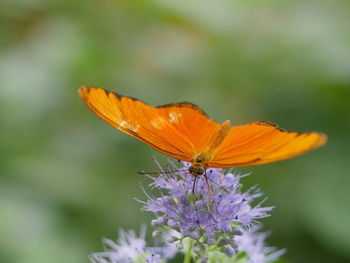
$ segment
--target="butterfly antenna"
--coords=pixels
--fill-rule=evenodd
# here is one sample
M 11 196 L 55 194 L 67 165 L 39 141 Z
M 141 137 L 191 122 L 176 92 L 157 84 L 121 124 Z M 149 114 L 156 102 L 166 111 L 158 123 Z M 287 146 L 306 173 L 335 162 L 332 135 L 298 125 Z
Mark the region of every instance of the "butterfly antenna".
M 154 155 L 152 158 L 153 161 L 161 172 L 165 172 L 164 171 L 162 167 L 159 163 L 155 157 Z
M 180 169 L 169 159 L 168 158 L 168 162 L 172 165 L 175 170 L 168 170 L 170 169 L 168 165 L 167 164 L 166 169 L 163 169 L 162 167 L 154 156 L 152 158 L 153 161 L 156 165 L 159 170 L 159 172 L 150 172 L 140 171 L 136 172 L 139 174 L 146 175 L 158 174 L 158 175 L 162 174 L 166 174 L 177 173 L 181 171 L 187 171 L 187 169 Z
M 176 173 L 182 171 L 188 171 L 185 169 L 180 169 L 178 170 L 164 171 L 164 170 L 157 172 L 151 172 L 139 171 L 136 173 L 140 174 L 145 175 L 157 174 L 160 175 L 158 174 L 163 174 Z

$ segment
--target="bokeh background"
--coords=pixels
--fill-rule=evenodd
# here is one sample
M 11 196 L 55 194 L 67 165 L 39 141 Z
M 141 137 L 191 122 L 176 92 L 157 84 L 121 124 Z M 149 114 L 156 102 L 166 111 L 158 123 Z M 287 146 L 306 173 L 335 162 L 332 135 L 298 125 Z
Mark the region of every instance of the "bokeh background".
M 146 186 L 149 181 L 143 176 L 135 173 L 141 170 L 156 171 L 150 156 L 155 156 L 163 163 L 164 157 L 155 151 L 106 125 L 87 110 L 76 95 L 79 85 L 98 85 L 122 94 L 139 98 L 153 105 L 184 101 L 190 101 L 198 105 L 217 121 L 229 119 L 235 124 L 243 124 L 255 120 L 268 120 L 290 130 L 302 131 L 323 130 L 330 138 L 326 147 L 295 159 L 273 164 L 242 168 L 242 173 L 253 173 L 242 181 L 248 187 L 257 183 L 269 198 L 268 204 L 277 206 L 271 217 L 263 220 L 266 229 L 273 231 L 268 244 L 289 250 L 281 261 L 287 263 L 315 262 L 319 263 L 350 262 L 350 15 L 350 2 L 346 0 L 291 1 L 283 0 L 199 0 L 72 1 L 66 0 L 0 0 L 0 251 L 0 262 L 8 263 L 69 262 L 88 262 L 87 255 L 102 250 L 101 237 L 115 238 L 119 227 L 139 229 L 141 224 L 150 222 L 152 215 L 140 211 L 141 205 L 132 198 L 146 199 L 140 190 L 139 182 Z

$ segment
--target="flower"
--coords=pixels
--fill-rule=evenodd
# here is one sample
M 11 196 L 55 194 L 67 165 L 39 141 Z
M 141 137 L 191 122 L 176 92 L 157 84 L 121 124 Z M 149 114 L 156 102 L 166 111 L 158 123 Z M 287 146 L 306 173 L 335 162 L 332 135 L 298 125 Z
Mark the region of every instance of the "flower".
M 145 235 L 146 229 L 143 225 L 141 228 L 140 234 L 138 237 L 135 232 L 131 230 L 127 232 L 123 230 L 119 230 L 119 238 L 117 242 L 115 242 L 109 239 L 102 239 L 105 246 L 105 252 L 94 253 L 89 257 L 93 263 L 114 263 L 137 262 L 155 263 L 164 262 L 169 259 L 175 256 L 178 251 L 176 247 L 172 244 L 167 242 L 163 242 L 162 247 L 146 247 Z M 161 239 L 165 240 L 167 236 L 165 235 L 161 235 Z
M 150 224 L 156 228 L 151 235 L 157 242 L 155 247 L 147 247 L 145 239 L 145 227 L 142 227 L 139 237 L 132 231 L 119 230 L 119 238 L 117 242 L 107 239 L 103 240 L 106 247 L 104 252 L 91 254 L 90 259 L 95 263 L 117 263 L 121 262 L 144 263 L 164 263 L 171 259 L 180 251 L 185 253 L 184 262 L 190 262 L 191 258 L 196 262 L 204 263 L 209 262 L 226 263 L 230 262 L 249 263 L 268 263 L 276 261 L 285 251 L 265 246 L 265 240 L 268 234 L 259 232 L 258 219 L 269 216 L 268 212 L 272 210 L 272 206 L 262 207 L 264 199 L 254 206 L 254 201 L 263 195 L 255 185 L 244 192 L 239 180 L 244 176 L 230 170 L 225 174 L 222 169 L 208 169 L 204 176 L 194 177 L 187 172 L 189 164 L 184 162 L 180 168 L 170 161 L 174 171 L 163 170 L 157 163 L 161 171 L 159 177 L 153 177 L 146 174 L 152 181 L 150 186 L 158 190 L 160 196 L 156 197 L 141 188 L 149 200 L 145 201 L 136 200 L 144 204 L 143 210 L 155 213 L 156 217 Z
M 270 216 L 266 213 L 271 211 L 274 207 L 260 207 L 265 200 L 252 207 L 253 200 L 262 196 L 261 192 L 254 186 L 246 191 L 241 191 L 241 186 L 239 181 L 242 176 L 236 173 L 229 172 L 225 175 L 221 169 L 208 169 L 207 172 L 208 181 L 210 185 L 210 192 L 204 176 L 196 178 L 185 171 L 181 168 L 177 168 L 178 172 L 168 173 L 164 173 L 158 177 L 150 177 L 153 181 L 150 186 L 159 189 L 160 197 L 154 197 L 146 193 L 149 199 L 145 203 L 145 210 L 156 214 L 158 218 L 153 221 L 153 225 L 165 225 L 178 231 L 184 236 L 188 236 L 198 240 L 200 234 L 205 234 L 208 240 L 216 239 L 216 233 L 228 234 L 233 232 L 237 226 L 249 226 L 258 219 Z M 194 194 L 192 191 L 195 179 L 197 180 Z M 188 164 L 183 164 L 186 169 Z
M 247 261 L 249 263 L 264 263 L 273 262 L 286 252 L 286 249 L 277 250 L 273 247 L 265 247 L 265 241 L 268 236 L 268 233 L 257 232 L 261 229 L 258 227 L 254 227 L 250 229 L 242 232 L 243 233 L 235 238 L 235 242 L 237 246 L 238 251 L 243 251 L 246 253 Z
M 161 170 L 161 174 L 158 178 L 147 175 L 152 180 L 151 187 L 159 190 L 159 197 L 155 197 L 143 190 L 148 198 L 146 202 L 138 200 L 144 204 L 144 210 L 152 212 L 156 215 L 156 219 L 152 220 L 152 225 L 164 229 L 171 229 L 178 232 L 181 237 L 177 239 L 180 243 L 186 238 L 191 238 L 194 242 L 194 250 L 198 259 L 205 259 L 213 247 L 231 257 L 243 249 L 242 245 L 238 250 L 235 238 L 247 229 L 258 222 L 256 220 L 269 216 L 268 212 L 272 211 L 273 206 L 261 207 L 266 198 L 256 205 L 251 204 L 257 198 L 261 197 L 262 193 L 255 186 L 243 192 L 242 187 L 239 181 L 244 176 L 230 170 L 225 174 L 222 169 L 213 168 L 207 169 L 206 176 L 200 176 L 196 178 L 188 173 L 187 170 L 190 164 L 184 162 L 181 168 L 172 163 L 174 171 L 167 171 Z

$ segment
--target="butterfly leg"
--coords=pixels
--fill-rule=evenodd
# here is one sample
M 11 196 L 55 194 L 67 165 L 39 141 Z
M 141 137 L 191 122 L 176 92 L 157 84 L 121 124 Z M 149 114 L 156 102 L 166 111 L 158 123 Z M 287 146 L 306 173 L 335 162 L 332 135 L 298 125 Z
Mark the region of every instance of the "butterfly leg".
M 192 189 L 192 192 L 196 198 L 197 199 L 198 199 L 195 193 L 195 191 L 197 180 L 197 176 L 194 176 L 194 181 Z
M 186 185 L 187 183 L 187 175 L 189 175 L 188 171 L 187 173 L 186 171 L 184 174 L 184 181 Z
M 212 206 L 210 204 L 212 199 L 211 190 L 208 178 L 206 172 L 206 171 L 205 169 L 204 176 L 208 189 L 208 211 L 213 212 Z

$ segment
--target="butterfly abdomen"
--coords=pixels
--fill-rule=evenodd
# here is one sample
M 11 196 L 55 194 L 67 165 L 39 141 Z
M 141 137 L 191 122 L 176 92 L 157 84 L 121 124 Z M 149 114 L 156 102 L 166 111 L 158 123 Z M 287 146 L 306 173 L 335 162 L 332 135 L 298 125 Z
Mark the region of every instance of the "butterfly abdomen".
M 231 127 L 230 125 L 230 121 L 228 120 L 227 120 L 221 124 L 218 130 L 214 135 L 211 142 L 209 143 L 209 147 L 208 151 L 211 152 L 220 145 L 228 133 Z

